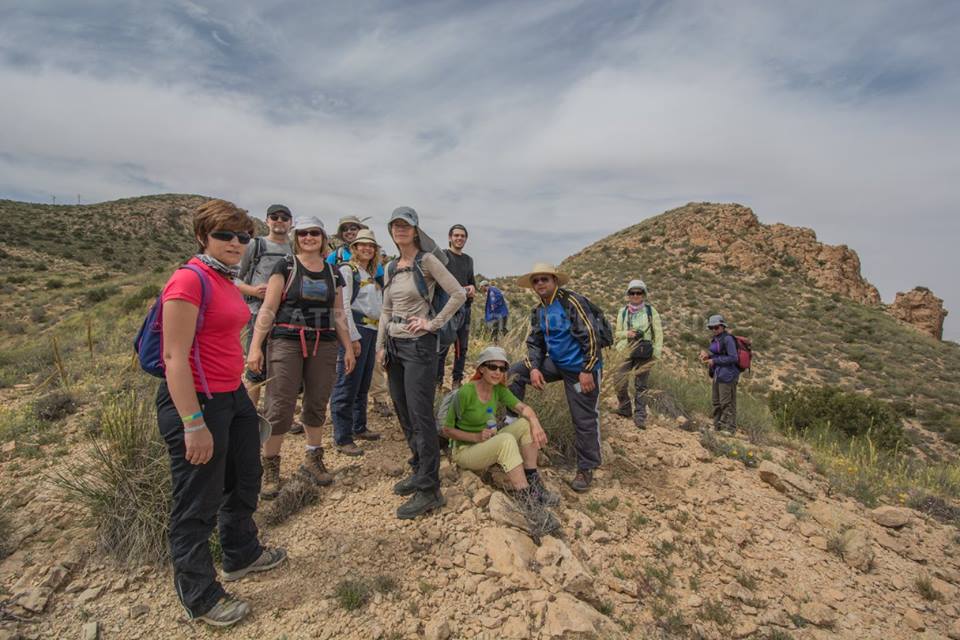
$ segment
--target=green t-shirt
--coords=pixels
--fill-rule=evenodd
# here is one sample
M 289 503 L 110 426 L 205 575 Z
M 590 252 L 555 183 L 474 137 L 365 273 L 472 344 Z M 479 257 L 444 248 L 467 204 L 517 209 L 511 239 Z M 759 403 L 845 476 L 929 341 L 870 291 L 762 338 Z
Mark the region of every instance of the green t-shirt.
M 490 401 L 486 403 L 482 402 L 478 397 L 475 384 L 467 383 L 460 387 L 458 394 L 461 418 L 457 425 L 455 408 L 451 402 L 445 421 L 445 426 L 469 432 L 479 432 L 486 428 L 489 407 L 496 415 L 497 408 L 502 405 L 511 410 L 515 408 L 519 401 L 504 384 L 494 385 Z

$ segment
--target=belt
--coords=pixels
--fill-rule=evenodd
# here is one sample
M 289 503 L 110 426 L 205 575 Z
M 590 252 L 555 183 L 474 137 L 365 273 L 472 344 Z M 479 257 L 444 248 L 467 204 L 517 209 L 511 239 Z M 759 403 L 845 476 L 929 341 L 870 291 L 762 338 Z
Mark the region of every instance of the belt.
M 314 343 L 312 352 L 312 356 L 316 356 L 319 344 L 319 336 L 321 332 L 333 331 L 335 329 L 321 328 L 314 328 L 284 323 L 278 323 L 274 326 L 298 331 L 301 345 L 302 355 L 304 358 L 308 358 L 308 353 L 306 337 L 306 331 L 314 331 Z
M 361 321 L 364 325 L 372 327 L 379 327 L 379 319 L 373 318 L 364 315 Z

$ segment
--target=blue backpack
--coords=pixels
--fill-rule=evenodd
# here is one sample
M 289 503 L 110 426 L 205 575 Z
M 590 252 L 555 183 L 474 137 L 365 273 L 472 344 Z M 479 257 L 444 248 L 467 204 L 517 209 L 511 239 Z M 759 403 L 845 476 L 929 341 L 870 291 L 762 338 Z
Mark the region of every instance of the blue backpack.
M 165 372 L 163 360 L 162 333 L 162 294 L 157 297 L 147 314 L 134 340 L 133 346 L 141 368 L 150 375 L 161 378 L 165 378 Z M 209 286 L 206 274 L 198 266 L 187 264 L 178 269 L 187 269 L 196 273 L 200 280 L 201 286 L 201 302 L 198 313 L 193 345 L 194 362 L 200 379 L 204 394 L 208 399 L 212 398 L 202 366 L 200 356 L 197 336 L 202 329 L 205 313 L 209 300 L 208 290 Z
M 435 317 L 443 308 L 449 299 L 449 295 L 439 284 L 435 285 L 434 293 L 431 298 L 423 269 L 422 262 L 425 252 L 421 251 L 415 257 L 414 266 L 404 270 L 412 270 L 418 291 L 428 304 L 430 308 L 430 318 Z M 439 352 L 456 342 L 459 329 L 464 325 L 466 313 L 465 305 L 462 305 L 436 333 L 437 337 L 437 348 Z M 389 262 L 386 268 L 386 280 L 385 287 L 389 286 L 398 271 L 398 258 Z

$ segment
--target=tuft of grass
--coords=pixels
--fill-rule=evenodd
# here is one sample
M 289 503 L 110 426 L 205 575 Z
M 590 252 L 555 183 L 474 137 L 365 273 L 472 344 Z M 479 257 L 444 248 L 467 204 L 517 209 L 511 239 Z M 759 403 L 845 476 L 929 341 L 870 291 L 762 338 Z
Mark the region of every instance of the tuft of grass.
M 929 602 L 934 602 L 943 600 L 943 596 L 933 588 L 931 578 L 927 575 L 920 575 L 915 580 L 914 585 L 917 591 L 923 599 Z
M 366 605 L 370 597 L 370 588 L 364 580 L 354 579 L 347 579 L 339 582 L 335 587 L 334 596 L 341 608 L 350 611 L 358 609 Z
M 610 601 L 603 600 L 598 604 L 597 609 L 600 613 L 606 616 L 612 615 L 614 608 L 614 604 Z
M 39 420 L 45 422 L 56 422 L 77 411 L 78 406 L 75 397 L 67 390 L 58 389 L 50 392 L 39 397 L 32 403 L 32 410 L 35 417 Z
M 707 621 L 711 621 L 721 627 L 729 626 L 733 620 L 733 616 L 725 606 L 721 600 L 706 600 L 701 608 L 698 615 L 701 620 Z
M 846 548 L 847 544 L 844 532 L 833 532 L 827 540 L 827 550 L 842 559 L 846 552 Z
M 13 533 L 13 526 L 7 504 L 4 502 L 0 504 L 0 560 L 2 560 L 14 551 L 12 543 Z
M 394 576 L 386 574 L 378 574 L 373 578 L 372 583 L 374 590 L 380 593 L 390 593 L 396 591 L 399 586 L 399 581 Z
M 751 591 L 755 590 L 758 583 L 756 577 L 741 570 L 735 577 L 736 581 L 745 588 Z
M 787 504 L 786 511 L 793 515 L 798 519 L 804 519 L 807 515 L 804 504 L 796 500 L 792 500 Z
M 262 507 L 259 512 L 259 520 L 268 526 L 277 526 L 304 508 L 316 502 L 321 494 L 315 485 L 299 476 L 295 476 L 284 484 L 278 496 L 271 501 L 268 506 Z
M 777 629 L 768 631 L 762 640 L 793 640 L 793 636 L 787 632 Z
M 431 583 L 421 579 L 418 583 L 418 589 L 423 595 L 428 595 L 436 591 L 437 587 Z

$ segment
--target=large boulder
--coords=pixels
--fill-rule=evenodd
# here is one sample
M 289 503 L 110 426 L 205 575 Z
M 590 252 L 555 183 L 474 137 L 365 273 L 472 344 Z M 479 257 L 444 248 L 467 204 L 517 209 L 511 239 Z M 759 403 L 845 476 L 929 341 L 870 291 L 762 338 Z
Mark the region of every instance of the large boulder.
M 535 559 L 540 568 L 540 576 L 550 584 L 560 586 L 566 591 L 584 599 L 593 600 L 596 596 L 593 577 L 563 541 L 551 536 L 545 536 L 541 542 L 541 546 L 536 550 Z
M 530 569 L 531 563 L 535 556 L 537 549 L 529 537 L 515 530 L 502 527 L 489 527 L 482 530 L 479 535 L 485 550 L 489 563 L 487 574 L 506 578 L 510 583 L 528 588 L 532 588 L 538 584 L 537 578 Z
M 557 595 L 555 600 L 548 603 L 543 626 L 541 630 L 542 637 L 553 639 L 572 639 L 596 637 L 605 626 L 606 618 L 592 607 L 568 594 L 561 593 Z
M 908 524 L 912 517 L 912 513 L 909 509 L 891 506 L 883 506 L 875 509 L 870 513 L 872 520 L 879 525 L 889 528 L 899 528 Z

